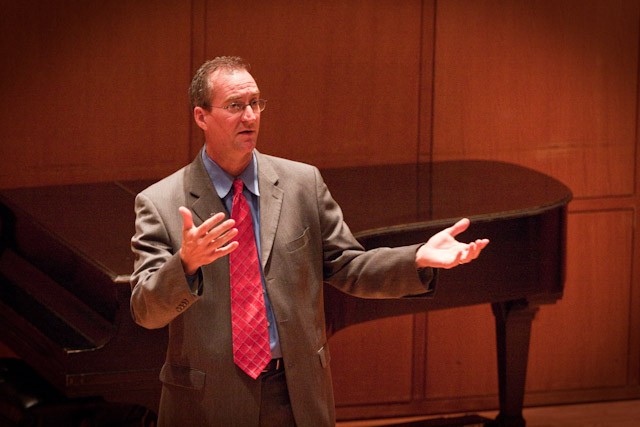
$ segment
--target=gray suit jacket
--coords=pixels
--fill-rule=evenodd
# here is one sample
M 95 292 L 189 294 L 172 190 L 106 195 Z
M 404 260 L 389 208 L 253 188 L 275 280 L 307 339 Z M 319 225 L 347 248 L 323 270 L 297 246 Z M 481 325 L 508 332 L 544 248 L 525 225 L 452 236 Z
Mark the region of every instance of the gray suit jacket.
M 387 298 L 426 294 L 434 271 L 427 271 L 427 283 L 421 281 L 415 267 L 416 246 L 397 248 L 382 248 L 365 252 L 344 223 L 341 210 L 332 198 L 318 170 L 312 166 L 257 153 L 259 179 L 262 265 L 279 332 L 289 393 L 296 422 L 300 426 L 331 426 L 335 424 L 334 403 L 329 364 L 323 301 L 323 282 L 350 294 L 370 298 Z M 258 426 L 259 382 L 251 379 L 234 366 L 231 345 L 228 256 L 202 267 L 200 284 L 192 289 L 186 279 L 178 253 L 181 244 L 182 222 L 178 207 L 183 205 L 192 210 L 196 226 L 213 213 L 225 210 L 204 167 L 200 155 L 191 164 L 146 189 L 136 197 L 136 232 L 132 239 L 132 249 L 135 255 L 135 268 L 132 278 L 131 310 L 136 323 L 148 328 L 158 328 L 169 325 L 169 343 L 161 377 L 163 385 L 159 418 L 159 426 Z

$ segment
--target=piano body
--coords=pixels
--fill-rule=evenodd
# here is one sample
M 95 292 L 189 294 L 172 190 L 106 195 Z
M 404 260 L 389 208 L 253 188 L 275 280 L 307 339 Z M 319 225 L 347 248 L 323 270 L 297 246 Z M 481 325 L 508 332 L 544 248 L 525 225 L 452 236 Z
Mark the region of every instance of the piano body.
M 99 406 L 98 402 L 83 399 L 97 396 L 108 402 L 121 402 L 151 409 L 149 417 L 154 418 L 159 399 L 159 371 L 166 348 L 166 330 L 146 331 L 133 323 L 129 310 L 130 287 L 128 279 L 134 261 L 129 249 L 129 240 L 133 232 L 133 191 L 116 183 L 15 189 L 0 191 L 0 340 L 10 348 L 55 390 L 73 401 L 63 403 L 72 410 L 76 401 L 79 410 L 85 411 L 88 405 Z M 59 396 L 32 394 L 27 389 L 25 398 L 35 406 L 35 401 L 60 400 Z M 60 414 L 60 425 L 66 424 L 66 418 Z M 114 407 L 106 407 L 104 411 L 113 412 Z M 44 418 L 54 417 L 48 413 Z
M 366 300 L 350 297 L 327 286 L 325 299 L 329 334 L 367 320 L 475 304 L 491 304 L 495 315 L 498 351 L 500 410 L 496 425 L 523 426 L 522 408 L 531 322 L 540 304 L 553 303 L 563 295 L 567 206 L 572 192 L 559 181 L 521 166 L 491 161 L 450 161 L 420 164 L 328 169 L 322 171 L 330 190 L 343 209 L 348 224 L 366 248 L 417 243 L 466 215 L 472 220 L 472 227 L 459 238 L 465 241 L 486 236 L 492 241 L 475 263 L 440 272 L 436 295 L 431 299 Z M 64 396 L 71 399 L 97 397 L 156 410 L 160 387 L 158 376 L 166 346 L 166 330 L 146 331 L 133 323 L 129 310 L 129 276 L 134 262 L 128 246 L 134 225 L 133 197 L 150 182 L 136 181 L 0 190 L 0 340 Z

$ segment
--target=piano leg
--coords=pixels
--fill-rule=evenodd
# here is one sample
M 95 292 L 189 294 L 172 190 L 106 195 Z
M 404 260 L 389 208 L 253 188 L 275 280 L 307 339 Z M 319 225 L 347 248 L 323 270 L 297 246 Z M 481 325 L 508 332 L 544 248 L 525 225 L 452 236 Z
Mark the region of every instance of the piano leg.
M 503 427 L 523 427 L 527 424 L 522 415 L 527 368 L 531 326 L 532 321 L 538 310 L 538 306 L 533 306 L 524 300 L 519 300 L 491 304 L 495 318 L 496 328 L 499 387 L 499 398 L 500 410 L 496 420 L 489 423 L 487 425 Z

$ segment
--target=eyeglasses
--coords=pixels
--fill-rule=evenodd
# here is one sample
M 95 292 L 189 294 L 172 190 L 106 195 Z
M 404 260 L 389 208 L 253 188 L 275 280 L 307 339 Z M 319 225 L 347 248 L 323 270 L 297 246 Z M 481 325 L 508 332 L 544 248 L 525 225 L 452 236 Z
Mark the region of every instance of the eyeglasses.
M 253 99 L 250 103 L 246 104 L 235 102 L 229 104 L 221 107 L 217 106 L 210 106 L 213 108 L 219 108 L 227 110 L 230 114 L 237 114 L 243 112 L 247 106 L 251 107 L 254 113 L 260 112 L 265 109 L 267 100 L 265 99 Z

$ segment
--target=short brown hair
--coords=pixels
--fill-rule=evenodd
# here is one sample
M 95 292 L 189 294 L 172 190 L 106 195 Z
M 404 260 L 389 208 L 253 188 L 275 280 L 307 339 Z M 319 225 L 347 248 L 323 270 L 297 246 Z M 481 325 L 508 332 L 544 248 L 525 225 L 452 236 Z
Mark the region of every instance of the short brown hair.
M 244 70 L 249 71 L 250 65 L 243 58 L 235 56 L 219 56 L 202 64 L 192 79 L 189 89 L 189 96 L 192 109 L 197 106 L 210 109 L 211 103 L 212 92 L 214 88 L 210 86 L 210 75 L 217 70 L 222 69 L 231 71 L 236 70 Z

